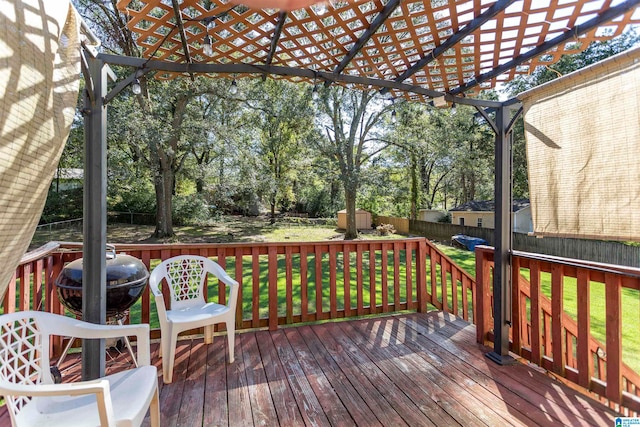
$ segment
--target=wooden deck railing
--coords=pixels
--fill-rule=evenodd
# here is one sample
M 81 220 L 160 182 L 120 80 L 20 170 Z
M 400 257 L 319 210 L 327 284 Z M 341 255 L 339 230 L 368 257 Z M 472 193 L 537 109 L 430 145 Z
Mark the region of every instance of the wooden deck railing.
M 150 270 L 162 260 L 181 254 L 197 254 L 214 259 L 242 284 L 238 301 L 237 329 L 265 327 L 274 329 L 281 325 L 409 310 L 425 311 L 431 306 L 474 322 L 477 327 L 478 341 L 482 343 L 493 338 L 491 274 L 493 265 L 493 249 L 480 246 L 476 252 L 476 280 L 423 237 L 393 240 L 276 243 L 133 245 L 117 245 L 116 249 L 139 258 Z M 623 298 L 633 298 L 640 303 L 640 270 L 516 252 L 513 258 L 513 292 L 511 342 L 512 351 L 554 373 L 587 388 L 614 404 L 619 404 L 636 414 L 640 412 L 640 377 L 622 361 L 622 339 L 621 310 Z M 1 307 L 3 313 L 31 309 L 60 313 L 65 312 L 57 297 L 54 282 L 64 264 L 81 256 L 81 245 L 53 242 L 25 255 L 9 285 Z M 157 319 L 148 288 L 131 311 L 129 322 L 157 324 Z M 599 317 L 593 314 L 591 301 L 599 295 L 592 289 L 601 286 L 607 313 L 599 315 L 607 322 L 604 343 L 591 334 L 591 324 Z M 211 282 L 208 287 L 210 300 L 224 301 L 225 289 Z M 575 285 L 576 303 L 566 304 L 566 290 Z M 53 342 L 53 352 L 62 351 L 62 341 Z M 550 278 L 550 291 L 543 290 L 543 278 Z M 154 337 L 160 336 L 158 328 L 151 330 Z
M 275 329 L 280 325 L 409 310 L 426 311 L 429 305 L 467 319 L 473 319 L 472 301 L 475 289 L 473 278 L 423 237 L 409 239 L 290 243 L 116 245 L 117 252 L 124 252 L 140 259 L 150 270 L 161 261 L 176 255 L 195 254 L 212 258 L 241 283 L 237 309 L 237 329 L 264 327 Z M 3 302 L 2 311 L 9 312 L 33 308 L 56 313 L 64 313 L 64 308 L 58 300 L 54 283 L 64 264 L 81 257 L 81 244 L 51 243 L 24 257 L 11 282 Z M 137 304 L 131 310 L 129 322 L 157 324 L 156 313 L 147 288 Z M 217 283 L 209 283 L 209 300 L 224 301 L 225 289 Z M 60 351 L 61 342 L 55 342 L 53 351 Z M 159 330 L 153 329 L 152 336 L 159 337 Z
M 640 270 L 515 251 L 512 260 L 512 322 L 510 341 L 511 351 L 556 374 L 584 387 L 605 399 L 613 406 L 620 405 L 635 414 L 640 413 L 640 376 L 623 362 L 622 313 L 623 297 L 631 306 L 637 317 L 640 303 Z M 474 303 L 478 313 L 477 332 L 478 342 L 493 341 L 492 288 L 493 248 L 477 247 L 476 252 L 477 299 Z M 603 321 L 605 330 L 604 344 L 592 335 L 592 322 Z M 604 298 L 604 312 L 595 312 L 594 296 Z M 547 289 L 543 289 L 543 279 L 551 282 Z

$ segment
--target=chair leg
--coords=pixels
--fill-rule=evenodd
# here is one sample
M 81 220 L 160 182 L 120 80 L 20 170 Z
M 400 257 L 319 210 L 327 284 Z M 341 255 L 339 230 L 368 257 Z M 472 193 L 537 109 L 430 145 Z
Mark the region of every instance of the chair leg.
M 235 322 L 234 324 L 235 319 L 226 322 L 227 336 L 228 341 L 229 345 L 229 363 L 233 363 L 234 361 L 234 356 L 235 334 Z
M 150 412 L 150 423 L 151 427 L 160 427 L 160 415 L 159 400 L 159 396 L 158 387 L 156 387 L 151 401 L 149 410 Z
M 172 382 L 172 377 L 175 358 L 176 349 L 177 341 L 177 333 L 171 332 L 169 339 L 163 339 L 164 344 L 162 361 L 163 369 L 163 380 L 166 385 Z
M 204 327 L 204 343 L 207 344 L 212 344 L 213 342 L 213 325 L 207 325 L 205 326 Z

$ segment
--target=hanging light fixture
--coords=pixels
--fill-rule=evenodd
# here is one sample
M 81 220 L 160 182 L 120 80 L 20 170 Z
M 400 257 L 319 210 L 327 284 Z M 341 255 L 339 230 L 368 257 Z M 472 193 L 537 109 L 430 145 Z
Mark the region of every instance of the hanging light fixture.
M 215 26 L 214 20 L 215 16 L 213 17 L 209 17 L 202 20 L 205 26 L 206 34 L 203 41 L 203 53 L 207 56 L 211 57 L 213 54 L 212 42 L 212 38 L 209 34 L 209 29 Z
M 235 78 L 234 78 L 230 85 L 229 92 L 232 96 L 233 95 L 237 94 L 238 90 L 237 82 L 236 82 Z
M 312 99 L 313 101 L 317 101 L 319 97 L 318 87 L 317 84 L 314 84 L 312 91 Z
M 397 118 L 397 113 L 395 107 L 395 102 L 394 98 L 390 98 L 392 104 L 391 121 L 394 124 L 396 124 Z
M 131 90 L 133 94 L 137 95 L 141 94 L 142 90 L 140 82 L 138 78 L 136 77 L 133 81 L 131 85 Z
M 142 89 L 141 84 L 139 79 L 142 75 L 143 74 L 141 70 L 139 69 L 137 70 L 136 71 L 135 76 L 131 84 L 131 90 L 133 94 L 138 95 L 142 93 Z
M 207 33 L 205 37 L 204 36 L 203 52 L 205 55 L 211 57 L 213 54 L 212 42 L 212 38 L 210 36 L 207 31 Z

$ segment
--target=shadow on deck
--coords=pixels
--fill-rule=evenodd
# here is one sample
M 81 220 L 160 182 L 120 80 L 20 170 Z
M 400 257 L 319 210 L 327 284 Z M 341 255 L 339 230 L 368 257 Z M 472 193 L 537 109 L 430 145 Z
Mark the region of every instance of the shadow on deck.
M 483 356 L 489 349 L 475 343 L 475 326 L 441 312 L 430 312 L 283 328 L 274 332 L 262 331 L 236 334 L 235 363 L 227 364 L 225 337 L 216 337 L 213 344 L 205 347 L 202 338 L 179 340 L 173 384 L 163 385 L 159 375 L 162 426 L 318 425 L 400 426 L 505 425 L 612 425 L 617 414 L 598 402 L 526 365 L 498 366 Z M 65 381 L 73 380 L 79 370 L 77 357 L 67 357 L 63 371 Z M 109 370 L 121 367 L 129 357 L 122 354 Z M 152 357 L 161 372 L 157 344 L 153 344 Z M 0 424 L 8 419 L 5 412 L 0 418 Z

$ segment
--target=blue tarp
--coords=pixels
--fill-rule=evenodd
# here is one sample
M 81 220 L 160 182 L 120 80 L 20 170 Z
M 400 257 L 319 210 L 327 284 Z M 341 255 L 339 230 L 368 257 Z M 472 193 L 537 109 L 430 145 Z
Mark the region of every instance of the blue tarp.
M 452 245 L 457 246 L 463 247 L 471 251 L 473 251 L 477 245 L 486 245 L 487 241 L 483 239 L 475 237 L 460 234 L 452 236 Z

